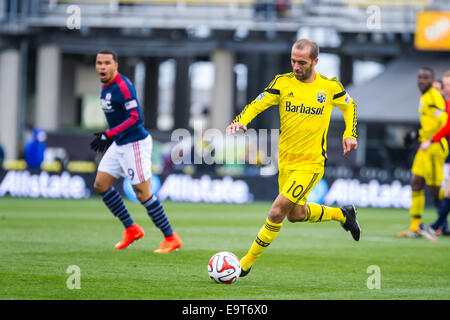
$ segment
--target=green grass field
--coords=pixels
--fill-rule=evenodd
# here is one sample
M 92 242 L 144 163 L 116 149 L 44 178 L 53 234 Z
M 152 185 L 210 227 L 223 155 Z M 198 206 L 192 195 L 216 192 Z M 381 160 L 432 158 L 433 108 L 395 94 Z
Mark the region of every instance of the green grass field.
M 255 264 L 250 274 L 231 285 L 214 284 L 207 275 L 207 262 L 214 253 L 224 250 L 231 251 L 241 257 L 245 254 L 266 218 L 270 203 L 258 203 L 246 205 L 163 203 L 173 226 L 185 242 L 179 251 L 166 255 L 152 253 L 162 239 L 160 231 L 156 229 L 140 205 L 132 202 L 126 203 L 135 220 L 146 230 L 146 236 L 121 252 L 112 248 L 121 238 L 122 224 L 109 213 L 99 198 L 86 201 L 0 198 L 0 300 L 42 299 L 122 299 L 172 300 L 177 299 L 237 300 L 346 299 L 449 299 L 450 292 L 450 237 L 441 237 L 435 244 L 423 239 L 396 239 L 395 233 L 407 228 L 410 214 L 405 210 L 383 209 L 359 209 L 358 214 L 363 231 L 361 240 L 357 242 L 334 221 L 314 224 L 285 222 L 278 237 Z M 66 283 L 70 275 L 66 271 L 73 264 L 81 269 L 81 289 L 68 290 Z M 366 284 L 368 278 L 367 267 L 377 265 L 381 272 L 381 288 L 370 290 Z M 431 223 L 437 214 L 430 208 L 424 212 L 424 222 Z

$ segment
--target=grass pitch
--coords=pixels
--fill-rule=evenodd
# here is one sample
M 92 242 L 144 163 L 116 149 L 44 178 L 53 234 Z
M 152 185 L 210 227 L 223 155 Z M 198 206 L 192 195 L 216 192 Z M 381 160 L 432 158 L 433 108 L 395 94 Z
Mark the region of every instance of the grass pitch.
M 172 203 L 163 203 L 172 225 L 185 242 L 179 251 L 166 255 L 152 253 L 162 239 L 162 234 L 154 226 L 141 205 L 127 201 L 127 205 L 135 221 L 145 229 L 146 236 L 121 252 L 112 248 L 122 237 L 122 224 L 109 213 L 100 198 L 85 200 L 57 200 L 0 198 L 0 300 L 55 299 L 82 299 L 87 300 L 102 299 L 194 300 L 198 299 L 215 300 L 282 300 L 300 299 L 311 300 L 334 299 L 448 299 L 450 295 L 450 237 L 441 237 L 435 244 L 423 239 L 397 239 L 394 234 L 406 228 L 410 222 L 408 210 L 358 208 L 358 217 L 363 230 L 361 239 L 358 243 L 334 221 L 313 224 L 285 222 L 277 238 L 254 265 L 250 274 L 231 285 L 214 284 L 207 275 L 207 262 L 214 253 L 225 250 L 233 252 L 240 257 L 245 254 L 266 218 L 271 203 L 258 203 L 243 205 Z M 73 264 L 80 268 L 80 289 L 68 289 L 66 282 L 71 275 L 65 271 Z M 380 268 L 381 289 L 369 289 L 366 282 L 373 273 L 368 273 L 368 267 L 374 265 Z M 435 211 L 430 208 L 424 212 L 424 223 L 431 223 L 436 217 Z

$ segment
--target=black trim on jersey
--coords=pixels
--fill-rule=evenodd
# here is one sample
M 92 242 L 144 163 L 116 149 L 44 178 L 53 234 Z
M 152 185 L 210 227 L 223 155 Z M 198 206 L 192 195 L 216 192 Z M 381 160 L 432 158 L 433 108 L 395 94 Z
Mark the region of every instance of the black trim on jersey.
M 328 80 L 334 81 L 338 84 L 343 91 L 345 90 L 342 84 L 338 79 L 337 77 L 334 77 Z
M 267 89 L 272 89 L 273 87 L 276 83 L 278 79 L 282 77 L 286 77 L 290 79 L 294 75 L 293 72 L 290 73 L 277 75 L 273 81 L 271 83 Z
M 353 119 L 352 130 L 352 134 L 355 139 L 358 137 L 357 134 L 357 130 L 356 125 L 357 127 L 357 106 L 353 101 L 354 109 Z
M 246 105 L 243 109 L 236 117 L 232 122 L 232 124 L 237 123 L 239 122 L 244 112 L 245 112 L 249 105 Z
M 326 153 L 324 146 L 325 140 L 325 131 L 322 138 L 321 149 L 322 147 L 322 155 L 324 158 L 326 163 L 327 160 Z
M 318 221 L 319 223 L 322 219 L 324 214 L 324 207 L 325 206 L 321 205 L 321 209 L 322 209 L 320 217 L 319 217 Z
M 333 96 L 333 100 L 336 99 L 337 99 L 345 95 L 346 93 L 345 89 L 344 91 L 340 92 L 341 93 L 336 94 Z
M 308 202 L 307 205 L 307 213 L 305 219 L 302 221 L 307 221 L 309 220 L 311 215 L 311 211 Z
M 264 91 L 272 94 L 280 95 L 280 90 L 276 89 L 267 89 Z
M 337 77 L 329 78 L 326 77 L 320 74 L 320 76 L 324 79 L 329 81 L 333 81 L 336 82 L 343 91 L 345 90 L 341 83 L 340 82 Z
M 280 75 L 276 76 L 274 80 L 272 82 L 269 88 L 267 89 L 272 89 L 278 79 L 282 77 L 284 75 Z

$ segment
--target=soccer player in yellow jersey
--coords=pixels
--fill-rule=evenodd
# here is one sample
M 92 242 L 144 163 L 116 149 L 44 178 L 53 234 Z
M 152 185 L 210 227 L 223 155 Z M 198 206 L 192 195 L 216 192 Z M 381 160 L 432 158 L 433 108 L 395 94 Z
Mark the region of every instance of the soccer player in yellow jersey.
M 410 208 L 411 223 L 409 228 L 403 232 L 397 233 L 397 237 L 417 237 L 424 236 L 431 241 L 436 241 L 436 237 L 425 228 L 422 224 L 422 216 L 425 204 L 425 195 L 424 188 L 426 182 L 434 199 L 436 207 L 439 207 L 439 202 L 444 196 L 444 190 L 440 188 L 443 180 L 443 166 L 448 155 L 448 143 L 446 138 L 442 137 L 438 142 L 433 144 L 425 150 L 423 148 L 419 148 L 416 153 L 411 170 L 412 174 L 411 184 L 412 192 L 412 200 Z M 445 101 L 441 95 L 432 85 L 434 78 L 434 73 L 432 69 L 425 67 L 419 69 L 417 81 L 419 89 L 422 94 L 419 105 L 420 122 L 421 127 L 418 133 L 418 141 L 422 143 L 430 140 L 437 131 L 446 124 L 447 117 Z
M 356 209 L 352 204 L 341 208 L 334 208 L 314 203 L 307 203 L 308 196 L 312 189 L 322 178 L 327 157 L 327 134 L 332 110 L 336 105 L 343 112 L 346 128 L 343 137 L 343 149 L 344 155 L 357 148 L 356 119 L 356 105 L 337 79 L 329 79 L 316 72 L 315 67 L 318 61 L 319 48 L 315 42 L 303 38 L 293 44 L 291 52 L 291 63 L 293 72 L 276 76 L 265 90 L 241 112 L 227 128 L 227 134 L 232 134 L 240 130 L 246 131 L 248 123 L 261 112 L 274 105 L 278 105 L 281 123 L 279 141 L 279 194 L 273 203 L 265 223 L 259 232 L 249 251 L 241 260 L 242 269 L 241 276 L 246 276 L 255 261 L 277 236 L 285 217 L 291 222 L 299 222 L 303 221 L 318 222 L 333 220 L 339 221 L 344 229 L 351 232 L 354 240 L 359 241 L 361 230 L 356 218 Z

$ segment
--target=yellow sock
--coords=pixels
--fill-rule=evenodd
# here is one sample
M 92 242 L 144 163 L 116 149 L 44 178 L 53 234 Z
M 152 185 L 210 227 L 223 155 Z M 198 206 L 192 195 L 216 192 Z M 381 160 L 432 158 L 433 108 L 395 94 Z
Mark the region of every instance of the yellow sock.
M 410 228 L 413 231 L 417 232 L 419 228 L 419 225 L 422 221 L 422 216 L 425 204 L 425 194 L 424 190 L 419 190 L 421 191 L 412 191 L 412 200 L 410 210 L 411 221 Z
M 308 209 L 307 215 L 304 221 L 314 222 L 318 222 L 334 220 L 345 223 L 346 219 L 342 212 L 342 210 L 338 208 L 335 208 L 317 204 L 315 203 L 307 203 L 307 211 Z
M 278 234 L 283 223 L 273 223 L 267 218 L 264 226 L 260 230 L 256 238 L 247 254 L 241 259 L 241 265 L 243 270 L 248 270 L 256 260 L 262 253 L 270 244 L 274 240 Z

